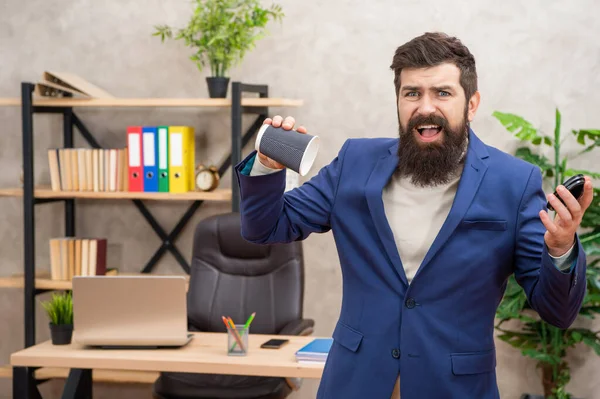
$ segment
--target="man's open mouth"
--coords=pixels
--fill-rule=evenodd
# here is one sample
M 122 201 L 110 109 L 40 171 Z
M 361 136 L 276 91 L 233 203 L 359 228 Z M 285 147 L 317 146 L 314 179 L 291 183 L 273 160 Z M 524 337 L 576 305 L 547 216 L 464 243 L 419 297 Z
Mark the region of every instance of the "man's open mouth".
M 419 125 L 415 128 L 421 137 L 422 141 L 431 141 L 435 139 L 442 130 L 442 127 L 438 125 L 432 124 L 426 124 L 428 125 L 422 124 L 424 125 Z

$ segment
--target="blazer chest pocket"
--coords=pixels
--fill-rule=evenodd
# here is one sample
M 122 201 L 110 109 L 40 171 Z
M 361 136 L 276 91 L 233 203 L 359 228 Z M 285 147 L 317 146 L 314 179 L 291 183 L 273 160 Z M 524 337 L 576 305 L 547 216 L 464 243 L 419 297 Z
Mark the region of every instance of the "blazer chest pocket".
M 452 371 L 454 375 L 466 375 L 490 372 L 494 371 L 496 366 L 496 362 L 495 349 L 483 352 L 457 353 L 451 353 Z
M 461 229 L 476 230 L 481 230 L 504 231 L 507 229 L 507 222 L 503 220 L 463 220 L 460 225 Z

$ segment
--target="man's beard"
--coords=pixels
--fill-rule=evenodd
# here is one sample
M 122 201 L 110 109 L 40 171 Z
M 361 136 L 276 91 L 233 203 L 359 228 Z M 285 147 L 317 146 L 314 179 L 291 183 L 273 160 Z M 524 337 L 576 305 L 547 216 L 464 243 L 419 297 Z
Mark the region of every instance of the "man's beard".
M 398 151 L 399 160 L 398 171 L 402 176 L 410 176 L 413 184 L 421 187 L 434 186 L 448 183 L 456 176 L 463 159 L 463 154 L 466 149 L 467 133 L 467 111 L 458 129 L 452 129 L 445 118 L 432 114 L 427 116 L 421 115 L 412 118 L 408 123 L 406 132 L 403 130 L 401 122 L 399 126 L 400 143 Z M 441 126 L 443 136 L 439 142 L 419 142 L 413 131 L 416 126 L 431 124 Z

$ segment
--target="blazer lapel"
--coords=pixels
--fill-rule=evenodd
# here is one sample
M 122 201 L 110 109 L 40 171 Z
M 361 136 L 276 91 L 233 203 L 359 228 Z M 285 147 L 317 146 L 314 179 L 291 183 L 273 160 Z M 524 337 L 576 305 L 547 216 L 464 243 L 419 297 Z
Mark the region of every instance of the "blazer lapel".
M 397 154 L 398 142 L 395 145 L 389 148 L 389 153 L 379 158 L 369 177 L 365 188 L 365 192 L 367 203 L 377 231 L 380 240 L 390 261 L 394 267 L 398 275 L 405 284 L 408 285 L 406 276 L 396 245 L 391 228 L 386 216 L 382 196 L 384 187 L 388 182 L 398 165 L 398 158 Z
M 449 238 L 461 221 L 472 202 L 477 191 L 487 170 L 487 165 L 482 159 L 488 158 L 488 152 L 484 145 L 475 135 L 471 129 L 469 129 L 469 144 L 467 152 L 463 171 L 451 209 L 444 223 L 417 271 L 413 280 L 417 278 L 420 273 L 435 256 Z

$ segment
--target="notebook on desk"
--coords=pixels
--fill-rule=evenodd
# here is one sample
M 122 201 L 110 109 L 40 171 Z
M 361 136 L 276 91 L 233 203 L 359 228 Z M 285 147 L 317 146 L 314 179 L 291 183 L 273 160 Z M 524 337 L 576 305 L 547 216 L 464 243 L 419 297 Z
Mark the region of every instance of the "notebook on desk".
M 330 349 L 333 342 L 333 338 L 317 338 L 312 341 L 308 344 L 303 347 L 296 352 L 296 360 L 300 363 L 318 363 L 320 364 L 325 362 L 327 358 Z
M 73 276 L 73 313 L 74 325 L 73 338 L 75 342 L 88 346 L 96 346 L 106 348 L 144 348 L 177 347 L 187 344 L 193 337 L 187 330 L 186 278 L 182 276 L 160 276 L 145 275 L 139 276 Z

